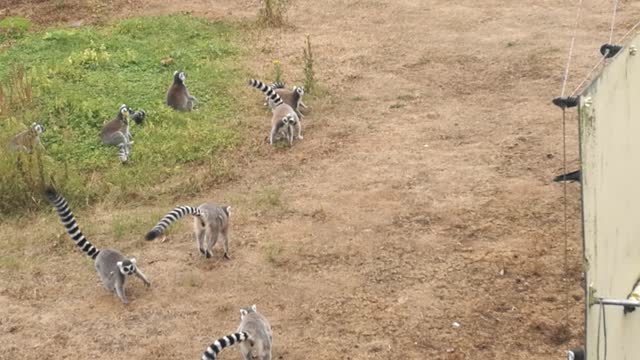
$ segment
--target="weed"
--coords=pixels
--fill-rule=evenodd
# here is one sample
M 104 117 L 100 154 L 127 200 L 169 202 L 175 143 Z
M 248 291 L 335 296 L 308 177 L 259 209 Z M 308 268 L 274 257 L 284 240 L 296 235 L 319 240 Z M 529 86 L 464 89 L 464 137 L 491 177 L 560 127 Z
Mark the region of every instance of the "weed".
M 394 104 L 393 104 L 388 108 L 393 109 L 397 109 L 401 108 L 405 106 L 405 104 L 400 103 L 396 103 Z
M 258 192 L 256 196 L 256 202 L 258 206 L 264 209 L 273 208 L 278 208 L 283 206 L 282 195 L 282 190 L 271 187 L 267 187 Z
M 364 101 L 365 99 L 364 97 L 360 96 L 355 96 L 351 97 L 351 100 L 354 101 Z
M 15 17 L 6 17 L 0 21 L 0 43 L 1 43 L 8 39 L 16 39 L 21 37 L 31 28 L 31 23 L 26 18 L 17 16 Z
M 405 94 L 407 95 L 401 95 L 397 96 L 397 100 L 405 101 L 409 101 L 417 99 L 415 98 L 417 97 L 409 94 Z
M 274 67 L 273 72 L 274 70 L 273 77 L 273 81 L 278 82 L 282 81 L 282 69 L 280 61 L 276 60 L 273 60 L 272 63 Z
M 286 13 L 288 9 L 288 0 L 261 0 L 262 7 L 260 9 L 258 14 L 259 22 L 265 25 L 274 27 L 278 27 L 282 26 L 286 24 Z
M 271 264 L 277 265 L 280 257 L 283 251 L 282 247 L 279 244 L 271 243 L 269 244 L 268 244 L 265 250 L 265 257 L 267 262 Z
M 306 36 L 305 47 L 303 50 L 303 61 L 304 67 L 303 69 L 305 78 L 304 83 L 304 87 L 305 93 L 311 94 L 316 86 L 314 70 L 314 62 L 313 55 L 311 47 L 310 35 L 308 33 Z
M 119 217 L 113 221 L 111 234 L 112 232 L 114 239 L 119 240 L 132 238 L 136 235 L 133 234 L 140 234 L 147 228 L 142 226 L 141 222 L 137 218 L 133 217 Z

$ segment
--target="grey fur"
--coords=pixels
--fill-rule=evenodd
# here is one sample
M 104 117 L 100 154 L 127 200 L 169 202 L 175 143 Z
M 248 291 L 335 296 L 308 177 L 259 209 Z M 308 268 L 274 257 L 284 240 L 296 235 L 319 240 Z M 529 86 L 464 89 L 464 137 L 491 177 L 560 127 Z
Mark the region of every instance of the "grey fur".
M 173 81 L 166 94 L 166 104 L 175 110 L 180 111 L 191 111 L 196 106 L 198 102 L 196 98 L 190 94 L 184 82 L 186 77 L 184 72 L 175 71 L 174 74 Z
M 248 308 L 243 308 L 240 310 L 241 318 L 241 322 L 237 331 L 240 332 L 246 332 L 249 336 L 249 340 L 239 343 L 239 348 L 244 360 L 271 360 L 272 356 L 272 330 L 269 321 L 261 314 L 257 311 L 256 304 Z
M 224 258 L 230 259 L 228 243 L 229 241 L 228 235 L 230 211 L 230 206 L 221 206 L 213 204 L 205 203 L 198 207 L 202 213 L 199 218 L 194 218 L 194 235 L 198 248 L 199 252 L 209 259 L 212 255 L 212 248 L 217 242 L 221 235 L 224 252 Z
M 61 222 L 71 239 L 78 247 L 83 252 L 93 260 L 96 271 L 105 289 L 115 293 L 123 303 L 127 304 L 128 300 L 125 293 L 124 287 L 126 280 L 126 276 L 135 275 L 142 280 L 147 287 L 151 285 L 147 278 L 137 266 L 135 258 L 128 259 L 117 251 L 110 249 L 105 249 L 99 250 L 85 238 L 78 225 L 73 214 L 70 209 L 66 200 L 52 188 L 46 188 L 45 194 L 56 210 Z
M 304 94 L 304 89 L 301 87 L 294 86 L 293 90 L 289 90 L 282 88 L 273 88 L 275 92 L 279 95 L 283 102 L 291 107 L 295 111 L 299 118 L 304 117 L 300 111 L 300 107 L 305 108 L 307 107 L 302 101 L 302 97 Z M 265 97 L 268 104 L 272 110 L 275 106 L 275 104 L 269 97 Z
M 272 111 L 272 126 L 269 138 L 269 143 L 273 144 L 283 126 L 288 124 L 290 127 L 286 127 L 286 131 L 290 131 L 292 133 L 288 137 L 290 146 L 292 144 L 293 138 L 298 139 L 303 139 L 301 132 L 301 126 L 300 119 L 294 109 L 288 104 L 284 103 L 281 97 L 270 87 L 258 80 L 252 79 L 249 81 L 249 85 L 262 91 L 275 106 Z M 285 117 L 287 120 L 285 123 Z
M 289 114 L 288 115 L 279 120 L 275 121 L 272 125 L 272 129 L 269 138 L 269 143 L 273 144 L 280 139 L 284 137 L 287 139 L 289 146 L 292 146 L 295 135 L 299 125 L 299 120 L 295 119 L 295 115 Z
M 124 103 L 120 107 L 116 116 L 110 121 L 105 124 L 100 134 L 100 139 L 104 145 L 110 145 L 119 147 L 118 157 L 123 163 L 128 161 L 128 158 L 131 151 L 131 145 L 133 144 L 132 137 L 129 131 L 129 118 L 130 114 L 129 109 Z
M 14 136 L 8 144 L 9 150 L 13 151 L 30 153 L 36 146 L 41 149 L 45 149 L 40 139 L 40 135 L 45 131 L 45 127 L 35 122 L 31 124 L 30 128 L 19 133 Z
M 151 285 L 147 278 L 137 266 L 135 258 L 129 259 L 118 252 L 110 249 L 102 249 L 95 260 L 95 267 L 105 289 L 116 294 L 124 304 L 128 304 L 128 300 L 125 293 L 124 287 L 127 276 L 134 275 L 141 279 L 147 288 Z
M 187 214 L 193 215 L 194 223 L 193 227 L 194 231 L 194 236 L 199 252 L 209 258 L 212 256 L 212 249 L 221 235 L 222 239 L 225 258 L 230 259 L 228 243 L 229 243 L 228 233 L 230 213 L 231 207 L 210 203 L 204 203 L 196 208 L 188 206 L 181 206 L 177 207 L 164 216 L 145 237 L 146 240 L 152 240 L 159 236 L 169 225 Z

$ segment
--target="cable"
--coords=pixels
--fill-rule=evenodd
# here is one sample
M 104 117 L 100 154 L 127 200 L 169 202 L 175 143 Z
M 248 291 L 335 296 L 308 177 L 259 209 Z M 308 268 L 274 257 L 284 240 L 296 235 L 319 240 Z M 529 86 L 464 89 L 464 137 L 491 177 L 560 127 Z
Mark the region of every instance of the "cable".
M 582 10 L 583 0 L 579 0 L 578 8 L 575 21 L 572 38 L 570 44 L 568 56 L 564 74 L 563 79 L 561 94 L 560 96 L 563 97 L 565 93 L 569 72 L 575 42 L 577 31 L 578 26 Z
M 613 12 L 612 16 L 610 29 L 609 44 L 611 44 L 613 40 L 613 34 L 617 12 L 618 0 L 614 0 Z

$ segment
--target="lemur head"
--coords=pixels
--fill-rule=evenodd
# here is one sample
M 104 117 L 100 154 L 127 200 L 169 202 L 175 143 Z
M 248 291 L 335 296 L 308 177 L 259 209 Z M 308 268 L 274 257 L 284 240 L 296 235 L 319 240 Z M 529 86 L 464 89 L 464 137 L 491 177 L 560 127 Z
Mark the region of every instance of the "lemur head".
M 117 262 L 117 265 L 120 271 L 123 275 L 131 275 L 135 274 L 137 270 L 136 265 L 136 259 L 132 257 L 129 261 L 128 259 L 121 261 Z
M 243 318 L 250 313 L 254 313 L 257 312 L 257 308 L 255 304 L 248 308 L 240 308 L 241 320 L 245 319 Z
M 142 124 L 146 115 L 146 113 L 143 108 L 139 110 L 132 113 L 131 117 L 137 125 L 138 125 Z M 131 108 L 130 111 L 131 113 Z
M 130 113 L 130 109 L 128 108 L 126 104 L 122 104 L 119 108 L 118 114 L 121 118 L 126 119 L 129 117 Z
M 44 126 L 41 125 L 34 122 L 33 124 L 32 122 L 31 128 L 36 131 L 37 134 L 42 134 L 46 130 Z
M 301 87 L 294 86 L 293 90 L 300 96 L 304 95 L 304 89 L 305 88 Z
M 182 71 L 175 71 L 174 74 L 174 83 L 184 84 L 186 77 L 185 73 Z

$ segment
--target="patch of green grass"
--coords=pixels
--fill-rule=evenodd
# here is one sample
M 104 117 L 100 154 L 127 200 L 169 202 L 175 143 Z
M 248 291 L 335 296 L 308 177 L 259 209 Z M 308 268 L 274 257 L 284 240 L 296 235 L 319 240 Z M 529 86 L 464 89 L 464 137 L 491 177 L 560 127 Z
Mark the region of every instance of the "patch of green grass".
M 397 99 L 403 101 L 408 101 L 415 100 L 416 98 L 416 96 L 408 94 L 404 94 L 406 95 L 401 95 L 397 96 Z
M 397 109 L 401 108 L 405 106 L 405 104 L 400 103 L 396 103 L 394 104 L 393 104 L 388 108 L 393 109 Z
M 112 226 L 112 232 L 114 240 L 121 240 L 125 239 L 129 240 L 135 238 L 137 242 L 143 235 L 145 230 L 148 230 L 144 225 L 138 218 L 132 217 L 118 217 L 113 221 Z
M 6 17 L 0 21 L 0 44 L 9 39 L 14 39 L 18 38 L 22 36 L 31 28 L 31 24 L 29 20 L 23 17 L 18 16 L 14 17 Z
M 278 264 L 283 252 L 283 248 L 278 244 L 272 242 L 268 244 L 265 248 L 265 258 L 267 262 L 273 265 L 278 265 Z
M 7 49 L 0 50 L 0 84 L 4 84 L 4 90 L 0 92 L 0 100 L 12 91 L 11 83 L 17 64 L 24 68 L 32 96 L 28 106 L 13 106 L 7 101 L 0 101 L 0 140 L 6 141 L 18 131 L 26 129 L 33 120 L 41 123 L 48 129 L 41 137 L 46 150 L 47 175 L 52 172 L 72 203 L 85 204 L 95 200 L 109 198 L 126 201 L 147 192 L 149 187 L 175 175 L 184 174 L 186 166 L 210 164 L 222 150 L 233 148 L 239 141 L 238 129 L 228 126 L 236 115 L 237 103 L 230 90 L 245 80 L 238 64 L 240 49 L 234 42 L 235 31 L 227 25 L 181 15 L 127 19 L 105 27 L 88 27 L 73 29 L 52 29 L 42 32 L 26 34 Z M 122 166 L 116 156 L 117 148 L 101 145 L 98 136 L 103 124 L 113 118 L 122 103 L 134 109 L 145 108 L 147 115 L 142 125 L 130 124 L 134 142 L 129 164 Z M 164 96 L 176 69 L 186 71 L 188 90 L 199 99 L 199 107 L 191 113 L 177 113 L 166 106 Z M 0 157 L 0 170 L 12 169 L 15 162 L 13 154 Z M 15 170 L 0 173 L 0 182 L 18 182 Z M 0 208 L 0 214 L 21 203 L 8 197 Z
M 264 209 L 273 208 L 279 208 L 283 206 L 282 191 L 278 189 L 272 187 L 268 187 L 263 189 L 256 194 L 256 203 L 259 207 Z

